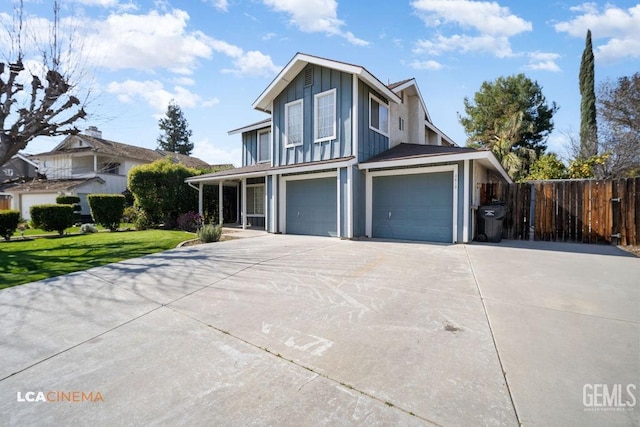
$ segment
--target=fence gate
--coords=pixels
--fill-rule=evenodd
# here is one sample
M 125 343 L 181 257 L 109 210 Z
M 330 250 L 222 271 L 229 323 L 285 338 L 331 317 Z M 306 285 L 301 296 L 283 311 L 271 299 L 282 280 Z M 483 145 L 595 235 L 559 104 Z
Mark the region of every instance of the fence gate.
M 529 239 L 532 225 L 534 240 L 633 245 L 640 244 L 640 177 L 617 180 L 564 180 L 542 181 L 518 184 L 483 184 L 481 190 L 481 203 L 485 204 L 493 200 L 499 200 L 505 202 L 508 212 L 504 222 L 503 239 Z

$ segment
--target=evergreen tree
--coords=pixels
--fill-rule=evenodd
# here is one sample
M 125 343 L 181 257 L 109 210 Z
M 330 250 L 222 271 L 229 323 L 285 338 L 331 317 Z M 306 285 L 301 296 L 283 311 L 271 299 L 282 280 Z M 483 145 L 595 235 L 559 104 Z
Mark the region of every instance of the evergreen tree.
M 169 104 L 167 109 L 166 116 L 159 120 L 159 127 L 164 133 L 157 138 L 158 148 L 162 150 L 186 155 L 190 155 L 195 145 L 189 141 L 192 133 L 180 107 L 172 100 Z
M 595 80 L 594 71 L 594 58 L 592 46 L 591 31 L 588 29 L 586 37 L 586 45 L 582 57 L 579 74 L 579 85 L 581 97 L 581 113 L 580 136 L 580 157 L 584 159 L 588 158 L 597 154 L 598 150 L 596 112 Z

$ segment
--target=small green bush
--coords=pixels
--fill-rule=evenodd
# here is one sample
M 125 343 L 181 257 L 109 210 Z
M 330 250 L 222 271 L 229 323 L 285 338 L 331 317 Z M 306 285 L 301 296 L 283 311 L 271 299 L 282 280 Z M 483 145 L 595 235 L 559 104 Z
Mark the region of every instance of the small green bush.
M 20 222 L 20 212 L 16 210 L 0 210 L 0 233 L 3 238 L 7 241 L 9 241 L 16 230 Z
M 142 210 L 138 210 L 137 212 L 137 216 L 135 217 L 134 224 L 136 230 L 145 230 L 151 226 L 152 222 L 146 212 Z
M 222 231 L 222 226 L 220 225 L 206 224 L 201 227 L 197 232 L 197 236 L 203 243 L 207 243 L 216 242 L 220 239 Z
M 125 196 L 118 194 L 90 194 L 87 197 L 91 213 L 93 218 L 96 223 L 112 231 L 117 231 L 120 225 L 122 219 L 125 206 Z
M 139 214 L 139 209 L 133 206 L 126 206 L 123 212 L 123 215 L 122 222 L 129 223 L 135 223 Z
M 56 197 L 56 203 L 58 204 L 73 205 L 74 209 L 74 224 L 77 224 L 81 222 L 81 213 L 80 213 L 82 209 L 80 203 L 80 197 L 76 196 L 60 195 Z
M 58 204 L 49 204 L 45 205 L 35 205 L 30 207 L 31 220 L 35 228 L 40 228 L 46 231 L 57 231 L 61 237 L 64 233 L 65 229 L 71 227 L 74 222 L 74 208 L 72 205 Z

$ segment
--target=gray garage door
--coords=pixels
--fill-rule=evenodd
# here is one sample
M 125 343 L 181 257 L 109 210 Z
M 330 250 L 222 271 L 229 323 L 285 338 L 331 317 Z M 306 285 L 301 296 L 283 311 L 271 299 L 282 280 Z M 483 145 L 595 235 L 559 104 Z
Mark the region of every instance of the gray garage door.
M 372 202 L 373 206 L 372 227 L 372 237 L 440 242 L 452 242 L 453 224 L 453 185 L 452 172 L 373 177 L 373 183 Z
M 288 181 L 286 185 L 286 233 L 325 236 L 337 236 L 337 189 L 336 178 L 320 178 L 318 179 Z

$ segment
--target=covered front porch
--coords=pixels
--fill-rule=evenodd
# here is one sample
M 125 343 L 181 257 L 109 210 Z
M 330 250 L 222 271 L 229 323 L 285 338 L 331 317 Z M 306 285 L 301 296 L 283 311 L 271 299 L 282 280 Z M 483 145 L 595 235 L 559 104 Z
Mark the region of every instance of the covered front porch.
M 236 226 L 244 230 L 248 228 L 267 230 L 267 218 L 266 171 L 269 167 L 268 163 L 259 165 L 229 170 L 192 178 L 186 181 L 190 186 L 198 191 L 198 209 L 201 216 L 205 215 L 204 196 L 204 186 L 216 186 L 218 190 L 218 202 L 217 223 L 226 227 Z M 229 201 L 225 199 L 225 190 L 233 189 L 235 193 L 236 208 L 234 217 L 230 217 L 229 213 L 225 214 L 224 205 Z

